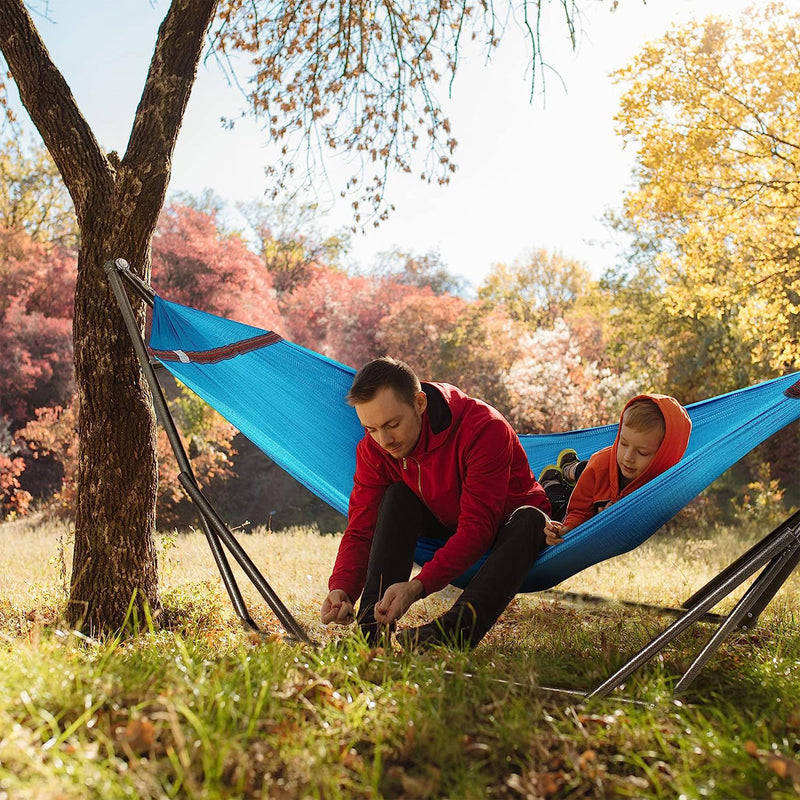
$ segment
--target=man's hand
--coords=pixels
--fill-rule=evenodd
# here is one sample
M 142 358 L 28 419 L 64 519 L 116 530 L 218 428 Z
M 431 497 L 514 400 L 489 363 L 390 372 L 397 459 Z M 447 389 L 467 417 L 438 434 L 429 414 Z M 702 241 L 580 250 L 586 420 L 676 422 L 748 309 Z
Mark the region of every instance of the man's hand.
M 354 615 L 354 604 L 346 593 L 342 590 L 337 589 L 331 591 L 323 602 L 320 613 L 320 619 L 324 624 L 328 624 L 332 622 L 339 624 L 348 624 L 353 621 Z
M 381 600 L 375 605 L 374 612 L 376 621 L 381 624 L 389 624 L 403 616 L 410 606 L 424 594 L 424 588 L 422 583 L 415 579 L 410 581 L 392 584 L 388 587 Z
M 563 542 L 563 535 L 569 530 L 562 523 L 551 520 L 546 523 L 544 530 L 546 540 L 546 544 L 552 546 Z

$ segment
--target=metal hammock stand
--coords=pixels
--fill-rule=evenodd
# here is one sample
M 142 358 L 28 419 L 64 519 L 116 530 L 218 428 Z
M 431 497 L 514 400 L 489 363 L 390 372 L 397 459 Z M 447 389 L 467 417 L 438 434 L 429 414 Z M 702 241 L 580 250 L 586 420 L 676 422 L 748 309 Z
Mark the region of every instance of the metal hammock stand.
M 754 628 L 760 615 L 800 562 L 800 511 L 791 516 L 685 601 L 680 608 L 666 608 L 626 602 L 625 606 L 634 606 L 675 616 L 675 621 L 591 692 L 584 694 L 588 698 L 603 697 L 621 686 L 631 674 L 653 658 L 689 627 L 700 621 L 715 623 L 718 627 L 674 686 L 675 694 L 684 692 L 730 633 Z M 179 481 L 197 508 L 201 524 L 234 609 L 244 626 L 255 632 L 263 633 L 249 613 L 225 552 L 226 548 L 275 614 L 291 640 L 308 644 L 315 644 L 277 595 L 200 489 L 172 417 L 125 287 L 152 307 L 156 293 L 134 273 L 123 258 L 106 264 L 105 268 L 142 369 L 152 392 L 156 415 L 166 432 L 180 468 Z M 756 578 L 727 615 L 710 613 L 713 608 L 755 574 Z M 800 380 L 784 393 L 790 397 L 800 398 Z M 605 599 L 573 595 L 572 599 L 602 601 Z

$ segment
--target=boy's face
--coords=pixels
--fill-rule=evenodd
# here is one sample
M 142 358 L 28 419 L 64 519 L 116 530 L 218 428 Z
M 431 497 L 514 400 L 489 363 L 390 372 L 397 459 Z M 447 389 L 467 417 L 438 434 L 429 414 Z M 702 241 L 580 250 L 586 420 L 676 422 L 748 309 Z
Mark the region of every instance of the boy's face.
M 645 430 L 635 430 L 623 422 L 621 428 L 617 451 L 617 464 L 624 478 L 629 482 L 640 476 L 653 460 L 663 440 L 663 434 L 659 427 Z

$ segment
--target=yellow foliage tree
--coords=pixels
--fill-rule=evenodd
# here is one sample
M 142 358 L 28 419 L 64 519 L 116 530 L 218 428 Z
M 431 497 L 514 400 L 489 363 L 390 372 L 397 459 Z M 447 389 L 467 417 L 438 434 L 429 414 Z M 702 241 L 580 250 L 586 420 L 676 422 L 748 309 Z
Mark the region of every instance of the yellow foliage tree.
M 587 268 L 580 262 L 565 256 L 559 252 L 550 253 L 543 249 L 533 249 L 510 266 L 500 263 L 494 264 L 478 290 L 478 297 L 490 306 L 502 306 L 512 318 L 534 328 L 541 326 L 550 327 L 556 319 L 564 316 L 581 296 L 591 282 L 591 276 Z
M 11 136 L 0 144 L 0 227 L 10 232 L 24 230 L 33 241 L 49 244 L 57 243 L 69 249 L 75 249 L 78 241 L 77 223 L 69 194 L 48 151 L 44 148 L 33 146 L 27 149 L 19 136 Z
M 798 217 L 800 213 L 800 16 L 777 3 L 751 7 L 735 22 L 712 17 L 672 30 L 661 39 L 650 43 L 614 78 L 626 87 L 617 118 L 619 133 L 637 148 L 634 186 L 625 197 L 622 226 L 635 233 L 638 273 L 627 285 L 619 321 L 641 341 L 643 332 L 659 340 L 658 359 L 675 382 L 703 391 L 733 389 L 737 384 L 800 368 L 800 263 Z

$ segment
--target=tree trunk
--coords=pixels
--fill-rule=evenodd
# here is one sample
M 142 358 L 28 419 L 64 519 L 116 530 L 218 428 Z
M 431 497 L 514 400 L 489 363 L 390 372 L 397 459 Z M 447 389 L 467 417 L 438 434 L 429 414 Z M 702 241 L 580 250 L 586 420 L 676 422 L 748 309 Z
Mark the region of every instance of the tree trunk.
M 79 467 L 73 567 L 68 613 L 69 623 L 93 631 L 120 628 L 132 600 L 141 621 L 145 602 L 154 614 L 160 609 L 156 554 L 154 538 L 157 467 L 155 452 L 156 429 L 149 389 L 142 374 L 102 265 L 110 259 L 123 256 L 142 273 L 149 276 L 149 262 L 141 233 L 115 230 L 113 221 L 123 217 L 118 203 L 109 203 L 95 223 L 82 225 L 73 331 L 76 384 L 78 391 Z M 134 303 L 143 321 L 141 301 Z
M 132 603 L 141 621 L 145 603 L 155 612 L 160 606 L 154 533 L 157 473 L 154 418 L 150 396 L 103 268 L 108 261 L 123 256 L 145 280 L 150 276 L 150 244 L 169 181 L 173 150 L 196 73 L 204 39 L 218 0 L 173 0 L 161 26 L 125 157 L 103 154 L 61 74 L 51 60 L 22 0 L 1 0 L 0 5 L 0 46 L 24 105 L 56 163 L 73 200 L 81 232 L 73 332 L 79 411 L 79 459 L 74 560 L 68 622 L 94 632 L 119 629 Z M 144 320 L 143 304 L 136 300 L 140 321 Z

